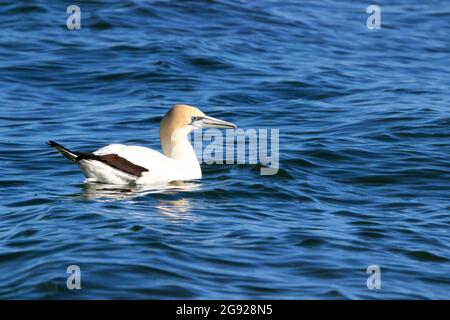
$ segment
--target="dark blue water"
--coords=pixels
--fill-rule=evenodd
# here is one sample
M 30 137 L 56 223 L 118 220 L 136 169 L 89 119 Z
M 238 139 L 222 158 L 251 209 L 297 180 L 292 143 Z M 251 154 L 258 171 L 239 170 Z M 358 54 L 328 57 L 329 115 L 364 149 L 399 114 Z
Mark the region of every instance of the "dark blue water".
M 59 1 L 2 1 L 0 8 L 0 209 L 0 298 L 163 298 L 184 298 L 371 299 L 450 298 L 450 164 L 450 3 L 446 1 L 375 1 L 382 8 L 381 30 L 367 30 L 367 6 L 372 3 L 350 1 L 124 1 L 75 1 L 82 11 L 81 30 L 66 29 L 66 3 Z M 235 122 L 241 128 L 280 128 L 280 170 L 276 176 L 261 176 L 257 165 L 203 165 L 204 178 L 189 185 L 155 191 L 87 184 L 79 169 L 43 143 L 51 138 L 75 150 L 91 151 L 110 143 L 137 144 L 159 149 L 158 125 L 162 115 L 175 103 L 191 103 L 213 116 Z M 81 290 L 66 289 L 66 267 L 73 264 L 81 267 Z M 366 268 L 373 263 L 381 268 L 381 290 L 368 290 Z

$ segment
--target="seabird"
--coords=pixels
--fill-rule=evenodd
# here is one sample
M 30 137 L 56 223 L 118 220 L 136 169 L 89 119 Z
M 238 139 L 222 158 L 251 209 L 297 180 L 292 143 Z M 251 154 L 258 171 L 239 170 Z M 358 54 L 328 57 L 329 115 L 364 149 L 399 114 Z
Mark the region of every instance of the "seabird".
M 113 184 L 160 184 L 175 181 L 184 181 L 201 179 L 202 174 L 200 165 L 193 148 L 188 138 L 188 134 L 196 128 L 238 128 L 232 123 L 207 116 L 197 108 L 189 105 L 175 105 L 164 116 L 160 124 L 160 142 L 163 153 L 142 146 L 129 146 L 121 144 L 111 144 L 91 153 L 72 151 L 53 141 L 49 141 L 48 144 L 70 160 L 79 166 L 89 181 Z

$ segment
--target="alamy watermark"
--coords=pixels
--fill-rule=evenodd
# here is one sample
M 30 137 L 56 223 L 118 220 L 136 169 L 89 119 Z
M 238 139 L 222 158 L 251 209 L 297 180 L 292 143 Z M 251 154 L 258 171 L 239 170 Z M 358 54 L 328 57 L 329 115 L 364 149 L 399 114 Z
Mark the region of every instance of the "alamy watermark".
M 200 163 L 211 164 L 244 164 L 261 165 L 260 170 L 260 175 L 276 175 L 279 169 L 279 129 L 249 129 L 221 130 L 212 128 L 204 130 L 195 130 L 192 135 L 192 143 L 198 159 Z
M 367 274 L 371 274 L 370 275 L 367 279 L 366 284 L 368 289 L 371 290 L 377 289 L 381 289 L 381 270 L 379 266 L 377 265 L 371 265 L 367 267 Z
M 67 7 L 66 12 L 66 13 L 71 15 L 69 16 L 68 16 L 66 21 L 66 25 L 69 30 L 80 29 L 81 29 L 81 10 L 79 6 L 75 5 L 71 5 Z
M 77 265 L 69 265 L 67 268 L 66 273 L 71 275 L 67 278 L 66 285 L 69 290 L 79 289 L 77 290 L 81 289 L 81 270 L 79 266 Z
M 367 8 L 366 12 L 371 15 L 368 17 L 366 21 L 366 25 L 369 30 L 380 29 L 381 29 L 381 8 L 377 5 L 369 5 Z

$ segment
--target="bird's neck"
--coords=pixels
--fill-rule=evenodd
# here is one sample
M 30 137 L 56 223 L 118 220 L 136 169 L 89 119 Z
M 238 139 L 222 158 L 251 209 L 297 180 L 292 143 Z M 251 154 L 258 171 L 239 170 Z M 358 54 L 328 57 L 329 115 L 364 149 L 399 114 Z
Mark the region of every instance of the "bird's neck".
M 170 137 L 161 137 L 161 143 L 164 154 L 169 157 L 173 159 L 180 160 L 184 162 L 190 163 L 199 167 L 200 167 L 196 154 L 188 138 L 189 133 L 184 130 L 180 129 L 176 130 L 170 134 Z
M 200 165 L 196 155 L 196 154 L 192 146 L 187 137 L 186 137 L 182 140 L 177 142 L 176 144 L 172 145 L 171 151 L 169 157 L 174 159 L 192 163 Z

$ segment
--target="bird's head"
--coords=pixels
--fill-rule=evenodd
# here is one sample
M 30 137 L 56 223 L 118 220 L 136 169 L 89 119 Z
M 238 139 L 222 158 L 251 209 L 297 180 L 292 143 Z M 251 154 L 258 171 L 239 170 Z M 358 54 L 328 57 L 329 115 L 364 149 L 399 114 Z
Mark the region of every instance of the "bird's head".
M 200 110 L 193 106 L 181 104 L 174 106 L 166 113 L 161 122 L 160 127 L 160 136 L 161 144 L 164 154 L 170 155 L 172 146 L 176 144 L 180 139 L 184 139 L 193 130 L 199 128 L 231 128 L 236 129 L 237 127 L 233 123 L 214 118 L 206 115 Z

